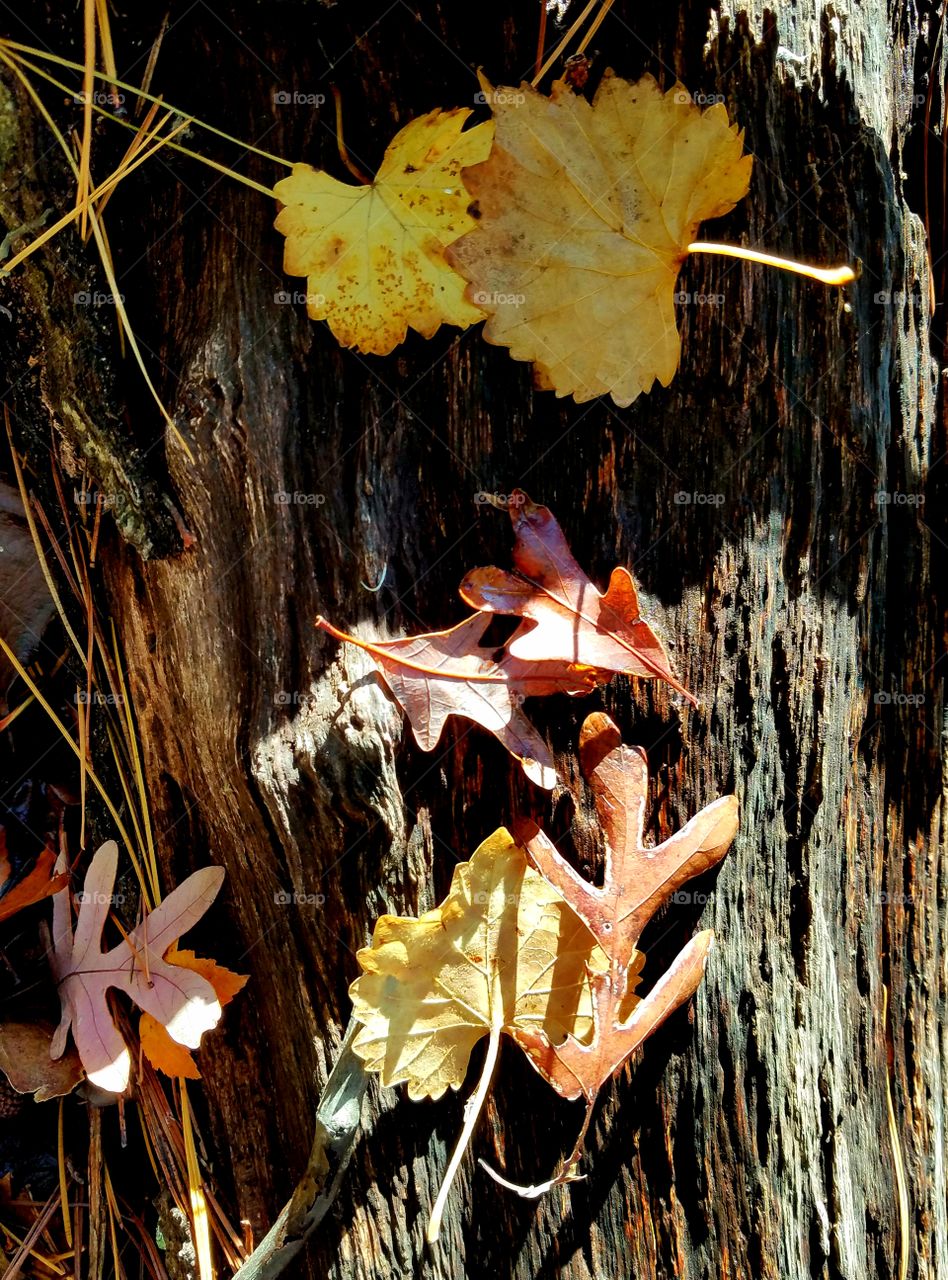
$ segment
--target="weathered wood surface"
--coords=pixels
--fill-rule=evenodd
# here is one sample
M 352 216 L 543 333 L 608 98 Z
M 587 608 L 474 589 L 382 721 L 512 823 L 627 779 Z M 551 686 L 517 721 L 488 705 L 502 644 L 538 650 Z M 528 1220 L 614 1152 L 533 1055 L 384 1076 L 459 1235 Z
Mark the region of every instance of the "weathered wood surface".
M 471 331 L 411 340 L 389 359 L 359 358 L 274 295 L 306 289 L 281 275 L 281 246 L 267 201 L 176 159 L 112 202 L 113 241 L 136 318 L 197 461 L 167 445 L 176 499 L 198 545 L 179 558 L 147 563 L 115 539 L 105 550 L 111 602 L 127 657 L 165 869 L 175 879 L 211 858 L 228 868 L 228 899 L 216 916 L 218 958 L 254 976 L 202 1058 L 212 1165 L 224 1196 L 261 1237 L 306 1163 L 315 1104 L 339 1042 L 357 950 L 380 910 L 416 913 L 442 896 L 455 863 L 498 825 L 529 809 L 565 836 L 572 813 L 562 796 L 545 803 L 488 735 L 458 724 L 430 757 L 417 751 L 361 659 L 316 635 L 315 614 L 378 636 L 445 625 L 462 616 L 454 589 L 467 568 L 506 556 L 506 518 L 474 498 L 521 485 L 556 511 L 580 560 L 600 583 L 616 561 L 632 566 L 699 710 L 660 689 L 618 681 L 603 698 L 628 740 L 647 745 L 656 777 L 656 839 L 727 789 L 738 792 L 743 814 L 737 845 L 694 902 L 673 906 L 646 938 L 654 975 L 699 921 L 720 939 L 692 1012 L 678 1015 L 607 1095 L 590 1143 L 586 1181 L 531 1205 L 506 1196 L 469 1162 L 459 1180 L 439 1246 L 425 1250 L 425 1219 L 461 1119 L 463 1096 L 428 1105 L 370 1089 L 363 1134 L 337 1204 L 297 1274 L 371 1280 L 400 1276 L 733 1277 L 890 1277 L 899 1274 L 899 1200 L 887 1111 L 887 1071 L 907 1178 L 910 1276 L 947 1277 L 943 724 L 945 607 L 944 414 L 936 415 L 918 133 L 915 75 L 929 70 L 937 22 L 932 6 L 780 4 L 748 15 L 727 0 L 713 16 L 702 5 L 618 5 L 592 44 L 598 61 L 631 78 L 646 70 L 726 100 L 757 158 L 750 199 L 713 232 L 826 263 L 860 258 L 864 276 L 846 295 L 722 260 L 690 260 L 681 278 L 684 357 L 676 382 L 625 409 L 567 404 L 531 390 L 529 372 Z M 274 93 L 344 94 L 349 149 L 372 169 L 397 126 L 435 105 L 473 104 L 476 65 L 512 83 L 531 66 L 538 7 L 425 3 L 174 6 L 155 82 L 168 99 L 286 156 L 338 167 L 329 110 L 275 102 Z M 547 1175 L 574 1138 L 579 1109 L 557 1101 L 510 1050 L 475 1151 L 528 1183 Z M 598 703 L 560 699 L 536 710 L 567 772 L 581 718 Z M 128 375 L 132 426 L 146 448 L 156 437 L 155 415 Z M 574 843 L 589 856 L 592 838 L 579 817 Z M 320 495 L 323 501 L 276 502 L 276 493 Z M 326 899 L 281 904 L 280 891 Z

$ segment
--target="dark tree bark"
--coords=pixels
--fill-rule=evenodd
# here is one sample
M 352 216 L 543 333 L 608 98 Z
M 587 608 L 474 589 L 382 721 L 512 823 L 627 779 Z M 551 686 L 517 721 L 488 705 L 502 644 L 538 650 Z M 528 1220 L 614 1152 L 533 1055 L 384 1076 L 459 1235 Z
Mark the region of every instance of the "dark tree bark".
M 116 353 L 108 327 L 71 314 L 66 273 L 101 284 L 93 257 L 70 235 L 18 285 L 26 328 L 9 366 L 21 377 L 34 334 L 42 370 L 8 393 L 18 438 L 38 468 L 52 425 L 67 468 L 84 463 L 103 489 L 137 493 L 123 526 L 146 553 L 174 550 L 176 510 L 197 542 L 188 551 L 148 560 L 115 533 L 102 548 L 111 605 L 128 665 L 163 864 L 170 883 L 210 860 L 227 867 L 227 903 L 216 914 L 215 955 L 253 977 L 199 1057 L 214 1176 L 224 1198 L 260 1239 L 306 1166 L 316 1104 L 348 1018 L 355 957 L 380 912 L 415 913 L 441 899 L 455 865 L 496 827 L 528 812 L 565 840 L 574 815 L 565 794 L 538 795 L 491 737 L 455 720 L 434 754 L 420 754 L 364 659 L 315 632 L 315 614 L 376 635 L 435 629 L 463 616 L 455 587 L 470 566 L 506 562 L 508 522 L 474 495 L 521 487 L 554 509 L 580 561 L 601 585 L 616 562 L 632 566 L 697 711 L 663 688 L 618 679 L 598 700 L 548 700 L 534 712 L 569 775 L 581 718 L 602 704 L 649 754 L 656 783 L 652 836 L 659 840 L 720 793 L 737 791 L 742 830 L 723 867 L 647 934 L 648 976 L 659 974 L 699 922 L 719 939 L 694 1006 L 670 1021 L 607 1092 L 589 1141 L 585 1180 L 533 1204 L 510 1198 L 467 1161 L 436 1248 L 424 1246 L 426 1218 L 460 1122 L 465 1094 L 422 1105 L 370 1086 L 361 1137 L 336 1204 L 295 1273 L 374 1280 L 395 1276 L 742 1277 L 898 1277 L 903 1240 L 897 1167 L 905 1166 L 909 1276 L 948 1276 L 944 879 L 945 421 L 923 215 L 928 168 L 940 212 L 944 60 L 934 4 L 719 6 L 684 3 L 617 6 L 594 39 L 595 65 L 723 96 L 756 158 L 750 196 L 713 233 L 822 263 L 861 260 L 863 277 L 846 295 L 746 265 L 692 258 L 681 275 L 683 363 L 673 384 L 620 411 L 602 400 L 581 407 L 532 390 L 529 370 L 470 330 L 410 339 L 388 359 L 360 358 L 275 295 L 304 288 L 283 275 L 273 204 L 181 158 L 155 163 L 115 196 L 108 215 L 121 283 L 163 393 L 195 456 L 189 463 Z M 340 170 L 333 137 L 330 84 L 342 89 L 350 152 L 373 171 L 395 129 L 431 107 L 473 104 L 479 64 L 500 84 L 531 75 L 539 5 L 234 3 L 173 6 L 153 84 L 169 101 L 277 153 Z M 474 1150 L 521 1182 L 541 1180 L 570 1148 L 579 1119 L 509 1046 Z M 20 176 L 7 226 L 36 215 L 60 181 L 40 126 L 4 127 L 6 165 Z M 127 78 L 141 76 L 155 15 L 115 20 Z M 61 346 L 78 322 L 91 359 L 77 365 Z M 276 101 L 275 93 L 326 94 L 323 110 Z M 281 905 L 279 891 L 326 896 L 323 905 Z M 267 185 L 280 175 L 253 157 L 247 171 Z M 572 835 L 580 857 L 593 846 L 580 817 Z M 925 145 L 927 74 L 935 81 Z M 281 504 L 278 492 L 321 498 Z

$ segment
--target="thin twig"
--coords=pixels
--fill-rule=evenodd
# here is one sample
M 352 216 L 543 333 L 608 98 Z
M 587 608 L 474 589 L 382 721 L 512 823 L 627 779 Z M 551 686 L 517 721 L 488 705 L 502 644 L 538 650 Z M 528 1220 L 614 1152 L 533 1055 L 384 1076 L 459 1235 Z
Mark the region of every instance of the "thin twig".
M 611 8 L 614 0 L 604 0 L 603 6 L 587 30 L 583 38 L 577 47 L 576 54 L 583 54 L 604 20 Z
M 847 265 L 829 268 L 821 268 L 782 257 L 750 249 L 743 246 L 708 242 L 692 242 L 687 247 L 687 253 L 692 254 L 702 253 L 725 256 L 770 266 L 813 279 L 830 286 L 841 286 L 852 282 L 858 277 L 858 271 Z
M 167 10 L 156 38 L 151 47 L 141 85 L 141 92 L 135 103 L 135 116 L 140 115 L 144 107 L 145 97 L 149 91 L 163 40 L 168 28 L 170 15 Z
M 301 1251 L 306 1241 L 321 1223 L 337 1195 L 360 1125 L 362 1100 L 367 1080 L 362 1062 L 350 1048 L 359 1025 L 353 1018 L 349 1025 L 337 1059 L 324 1088 L 316 1113 L 316 1130 L 307 1167 L 291 1198 L 268 1233 L 235 1274 L 234 1280 L 275 1280 Z
M 535 88 L 539 82 L 568 45 L 570 41 L 582 25 L 599 0 L 590 0 L 586 6 L 559 42 L 531 81 L 531 85 Z
M 543 55 L 545 47 L 547 23 L 547 5 L 546 0 L 540 0 L 540 19 L 538 36 L 537 51 L 534 72 L 535 77 L 539 79 L 543 59 Z

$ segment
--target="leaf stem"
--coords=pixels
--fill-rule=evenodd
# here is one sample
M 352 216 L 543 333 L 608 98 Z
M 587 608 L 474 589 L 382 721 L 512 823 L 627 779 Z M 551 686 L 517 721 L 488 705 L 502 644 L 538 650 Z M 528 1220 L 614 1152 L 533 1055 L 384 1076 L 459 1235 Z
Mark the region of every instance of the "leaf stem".
M 692 242 L 687 247 L 687 253 L 704 253 L 720 255 L 771 266 L 818 281 L 829 286 L 841 286 L 852 282 L 857 278 L 858 272 L 848 265 L 830 268 L 822 268 L 740 246 L 708 242 Z
M 560 1178 L 563 1181 L 575 1180 L 576 1176 L 574 1171 L 580 1160 L 595 1106 L 599 1093 L 587 1098 L 586 1110 L 582 1126 L 571 1153 L 564 1165 Z
M 334 98 L 336 136 L 338 151 L 341 162 L 362 185 L 371 185 L 371 180 L 350 157 L 344 140 L 342 102 L 342 94 L 336 85 L 332 85 L 331 90 Z
M 394 666 L 409 669 L 440 680 L 456 679 L 464 683 L 488 683 L 498 685 L 510 684 L 510 679 L 504 674 L 492 675 L 475 672 L 461 673 L 435 668 L 419 663 L 388 650 L 384 646 L 385 642 L 375 644 L 340 630 L 320 615 L 315 620 L 315 626 L 340 641 L 351 644 L 376 657 Z M 543 672 L 538 672 L 536 678 L 544 679 Z M 435 635 L 442 635 L 446 633 L 431 633 Z M 413 637 L 418 640 L 424 637 Z M 530 677 L 523 677 L 524 681 Z
M 503 1177 L 481 1158 L 478 1162 L 488 1175 L 500 1185 L 526 1199 L 538 1199 L 556 1186 L 582 1180 L 585 1175 L 579 1175 L 574 1171 L 581 1157 L 598 1094 L 587 1097 L 586 1108 L 583 1124 L 569 1156 L 558 1173 L 544 1183 L 532 1185 L 517 1184 Z
M 466 1104 L 464 1125 L 450 1161 L 432 1211 L 427 1233 L 428 1244 L 438 1241 L 445 1204 L 462 1159 L 468 1147 L 489 1089 L 499 1052 L 501 1025 L 495 1022 L 491 1027 L 487 1050 L 480 1079 L 477 1088 Z

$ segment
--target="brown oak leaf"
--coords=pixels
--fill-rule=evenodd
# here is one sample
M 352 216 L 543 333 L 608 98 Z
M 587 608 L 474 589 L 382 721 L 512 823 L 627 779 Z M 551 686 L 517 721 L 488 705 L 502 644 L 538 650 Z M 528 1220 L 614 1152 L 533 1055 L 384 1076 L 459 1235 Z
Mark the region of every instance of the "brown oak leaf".
M 315 624 L 338 639 L 358 646 L 370 655 L 408 718 L 419 746 L 427 752 L 435 749 L 448 716 L 454 714 L 469 718 L 491 732 L 521 763 L 529 779 L 550 790 L 557 781 L 549 749 L 522 709 L 523 698 L 557 693 L 586 694 L 605 677 L 600 673 L 570 662 L 526 660 L 507 651 L 496 659 L 496 650 L 481 647 L 480 641 L 491 620 L 483 614 L 475 614 L 449 630 L 384 641 L 369 641 L 341 632 L 321 617 Z
M 633 965 L 638 939 L 653 913 L 688 880 L 717 864 L 725 855 L 737 831 L 738 807 L 735 796 L 726 796 L 709 805 L 668 840 L 649 849 L 642 842 L 648 778 L 646 754 L 639 748 L 623 745 L 614 722 L 600 712 L 587 718 L 580 737 L 581 762 L 591 787 L 606 846 L 604 877 L 601 889 L 582 878 L 538 829 L 526 844 L 529 862 L 557 888 L 610 957 L 609 971 L 591 976 L 595 1034 L 587 1044 L 570 1037 L 555 1045 L 539 1030 L 515 1030 L 513 1034 L 536 1068 L 563 1097 L 574 1099 L 583 1096 L 591 1105 L 599 1090 L 649 1034 L 693 994 L 701 979 L 713 939 L 710 929 L 697 934 L 681 951 L 670 968 L 636 1004 L 627 1022 L 619 1019 Z
M 416 636 L 376 641 L 351 636 L 319 616 L 316 625 L 339 640 L 354 644 L 370 654 L 394 697 L 407 715 L 418 743 L 425 752 L 435 749 L 448 715 L 462 715 L 489 730 L 522 764 L 528 778 L 549 790 L 557 781 L 548 747 L 522 710 L 524 698 L 559 693 L 582 695 L 619 673 L 645 678 L 661 678 L 694 703 L 695 699 L 675 679 L 662 644 L 640 614 L 635 584 L 628 570 L 616 567 L 605 595 L 599 592 L 577 563 L 553 514 L 516 489 L 508 500 L 515 531 L 514 572 L 491 568 L 473 570 L 461 583 L 460 595 L 480 611 L 451 629 Z M 513 615 L 522 621 L 500 650 L 482 644 L 492 613 Z

